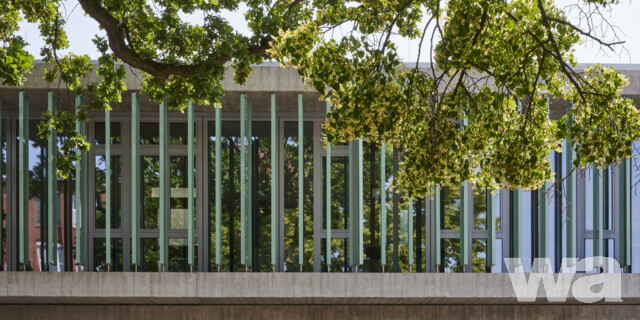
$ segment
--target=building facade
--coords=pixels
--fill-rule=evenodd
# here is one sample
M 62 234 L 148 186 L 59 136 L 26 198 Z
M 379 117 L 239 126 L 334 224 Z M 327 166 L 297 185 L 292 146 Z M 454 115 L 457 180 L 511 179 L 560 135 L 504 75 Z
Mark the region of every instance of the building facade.
M 606 169 L 572 170 L 570 149 L 551 154 L 555 181 L 537 191 L 480 189 L 470 184 L 439 188 L 434 195 L 406 201 L 388 186 L 402 162 L 400 149 L 358 141 L 324 148 L 321 128 L 329 106 L 301 84 L 296 71 L 269 64 L 255 67 L 247 85 L 239 86 L 227 76 L 222 110 L 207 106 L 190 106 L 184 113 L 167 110 L 165 105 L 153 103 L 140 91 L 140 81 L 133 70 L 128 71 L 127 91 L 109 113 L 90 112 L 90 121 L 76 128 L 85 131 L 91 147 L 69 177 L 62 179 L 55 177 L 55 156 L 65 136 L 42 139 L 37 135 L 42 112 L 56 108 L 73 114 L 83 99 L 40 78 L 44 65 L 36 64 L 23 89 L 0 88 L 2 151 L 2 249 L 2 270 L 117 272 L 121 271 L 236 272 L 388 272 L 507 273 L 504 257 L 521 258 L 517 271 L 530 272 L 535 258 L 549 258 L 549 264 L 540 265 L 547 272 L 640 272 L 640 195 L 636 190 L 640 175 L 640 144 L 636 143 L 632 159 Z M 600 255 L 616 259 L 620 265 L 595 263 L 580 271 L 571 263 L 562 266 L 563 258 L 582 258 Z M 624 95 L 634 98 L 640 94 L 640 67 L 628 66 L 618 68 L 632 80 Z M 555 101 L 550 104 L 550 117 L 559 118 L 566 110 L 568 102 Z

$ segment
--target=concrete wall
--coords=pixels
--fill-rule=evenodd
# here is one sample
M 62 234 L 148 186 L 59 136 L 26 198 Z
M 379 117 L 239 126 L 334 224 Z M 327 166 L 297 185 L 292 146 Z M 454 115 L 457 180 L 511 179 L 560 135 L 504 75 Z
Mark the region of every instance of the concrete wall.
M 74 320 L 74 315 L 81 314 L 82 318 L 145 319 L 169 318 L 173 319 L 236 318 L 415 318 L 427 315 L 440 315 L 448 319 L 467 318 L 472 315 L 482 318 L 563 318 L 580 315 L 584 318 L 625 318 L 640 317 L 640 274 L 622 274 L 622 303 L 600 303 L 592 305 L 583 304 L 570 297 L 565 303 L 548 303 L 541 285 L 536 303 L 518 303 L 508 274 L 434 274 L 362 273 L 358 274 L 294 273 L 63 273 L 1 272 L 0 277 L 0 315 L 12 315 L 11 319 L 22 318 L 57 318 L 59 314 Z

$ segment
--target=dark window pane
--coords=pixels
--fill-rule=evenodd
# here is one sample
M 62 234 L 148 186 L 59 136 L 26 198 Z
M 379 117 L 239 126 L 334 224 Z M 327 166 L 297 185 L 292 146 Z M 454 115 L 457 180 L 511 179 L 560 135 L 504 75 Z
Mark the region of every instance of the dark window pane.
M 105 155 L 99 155 L 95 157 L 95 229 L 102 229 L 106 228 L 106 183 L 105 179 L 106 172 Z M 121 158 L 118 154 L 114 156 L 111 156 L 111 201 L 112 205 L 111 220 L 111 229 L 121 229 L 121 223 L 122 210 L 121 203 Z
M 298 225 L 298 176 L 299 172 L 298 161 L 298 121 L 285 121 L 284 126 L 284 172 L 284 238 L 285 246 L 284 251 L 285 271 L 298 272 L 300 269 L 299 260 Z M 303 184 L 304 199 L 303 204 L 303 230 L 304 236 L 303 271 L 313 271 L 313 155 L 313 122 L 307 121 L 304 124 L 304 150 L 303 171 L 304 175 Z
M 348 239 L 331 239 L 331 244 L 330 272 L 350 272 L 351 268 L 348 264 L 347 257 L 348 243 Z M 326 242 L 326 237 L 321 240 L 321 268 L 322 272 L 327 272 Z
M 94 238 L 93 245 L 94 243 L 94 250 L 93 263 L 95 270 L 93 271 L 102 272 L 107 272 L 106 259 L 106 242 L 105 238 Z M 122 238 L 111 238 L 111 266 L 109 271 L 123 271 L 123 245 Z
M 95 137 L 94 144 L 99 145 L 105 144 L 105 122 L 95 122 Z M 111 122 L 111 144 L 121 144 L 121 122 Z
M 142 183 L 142 195 L 141 193 L 142 208 L 140 218 L 140 225 L 142 229 L 158 229 L 159 195 L 159 156 L 141 156 L 141 169 L 139 178 Z
M 460 259 L 460 239 L 441 239 L 441 256 L 442 260 L 440 264 L 441 270 L 443 272 L 451 273 L 456 272 L 464 272 L 463 266 Z
M 456 230 L 460 229 L 460 187 L 443 186 L 441 192 L 441 207 L 441 229 L 449 229 Z
M 188 142 L 187 138 L 188 132 L 188 123 L 177 122 L 173 122 L 169 124 L 170 128 L 170 144 L 175 145 L 187 145 Z M 195 132 L 197 132 L 195 123 L 194 126 L 194 146 L 196 142 L 196 137 Z
M 140 144 L 159 144 L 159 122 L 140 122 Z

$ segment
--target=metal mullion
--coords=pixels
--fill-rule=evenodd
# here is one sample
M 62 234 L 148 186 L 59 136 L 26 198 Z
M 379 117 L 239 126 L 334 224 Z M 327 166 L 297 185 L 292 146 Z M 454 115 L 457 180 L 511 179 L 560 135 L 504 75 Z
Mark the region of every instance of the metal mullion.
M 57 139 L 57 131 L 50 126 L 47 149 L 47 163 L 48 201 L 47 216 L 48 238 L 47 255 L 49 267 L 57 265 L 58 250 L 57 249 L 57 222 L 56 215 L 58 206 L 56 205 L 57 201 L 57 176 L 56 169 Z M 53 92 L 48 92 L 47 98 L 48 102 L 48 110 L 51 114 L 55 114 L 56 109 Z
M 168 153 L 169 135 L 169 128 L 167 116 L 168 108 L 166 99 L 159 104 L 159 156 L 159 210 L 158 214 L 159 246 L 159 258 L 158 262 L 160 271 L 165 272 L 165 266 L 168 270 L 168 239 L 167 234 L 169 221 L 170 193 L 169 169 L 170 161 Z
M 191 271 L 192 271 L 194 260 L 194 186 L 194 165 L 195 167 L 194 158 L 194 125 L 193 102 L 189 102 L 187 113 L 188 113 L 188 132 L 187 136 L 188 148 L 187 156 L 188 186 L 188 227 L 188 263 Z
M 270 150 L 271 154 L 271 204 L 271 262 L 273 270 L 275 272 L 277 255 L 276 245 L 277 241 L 277 225 L 278 203 L 278 179 L 277 181 L 278 173 L 278 155 L 277 148 L 278 150 L 277 127 L 276 96 L 272 92 L 271 97 L 271 107 L 270 122 L 271 146 Z M 331 238 L 330 230 L 327 234 L 329 239 Z M 330 221 L 330 214 L 328 214 L 328 221 Z M 328 245 L 330 246 L 330 240 L 327 241 Z M 330 209 L 330 203 L 328 202 L 328 206 Z M 329 148 L 329 156 L 330 154 L 330 146 Z M 327 259 L 329 259 L 329 255 L 327 255 Z
M 196 140 L 194 153 L 195 159 L 195 173 L 196 171 L 195 182 L 196 188 L 194 191 L 196 194 L 195 211 L 197 223 L 195 230 L 198 241 L 198 271 L 210 271 L 210 240 L 210 229 L 208 205 L 207 201 L 208 185 L 205 181 L 208 177 L 209 168 L 207 159 L 208 136 L 206 134 L 207 129 L 201 117 L 196 117 L 195 122 L 195 132 Z M 202 199 L 199 201 L 196 199 Z
M 29 151 L 29 112 L 28 101 L 25 95 L 24 91 L 19 91 L 19 132 L 20 138 L 18 156 L 18 162 L 19 184 L 20 188 L 18 192 L 19 213 L 18 222 L 18 264 L 21 266 L 22 270 L 26 270 L 26 265 L 29 261 L 29 254 L 28 250 L 29 236 L 28 232 L 29 222 L 29 214 L 28 165 Z
M 6 205 L 6 251 L 7 249 L 6 261 L 7 271 L 17 271 L 18 262 L 16 253 L 18 249 L 18 239 L 17 230 L 18 210 L 19 206 L 18 201 L 18 186 L 19 174 L 17 169 L 18 165 L 17 161 L 18 157 L 14 156 L 18 153 L 18 142 L 16 138 L 17 122 L 16 117 L 7 115 L 9 112 L 4 112 L 5 125 L 6 157 L 5 156 L 6 164 Z

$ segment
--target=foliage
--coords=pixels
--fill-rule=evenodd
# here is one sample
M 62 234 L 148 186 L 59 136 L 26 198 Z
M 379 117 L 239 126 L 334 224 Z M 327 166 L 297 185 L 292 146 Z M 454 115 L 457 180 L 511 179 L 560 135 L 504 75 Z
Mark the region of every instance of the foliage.
M 306 83 L 332 103 L 333 108 L 324 127 L 328 142 L 343 142 L 361 137 L 378 144 L 385 142 L 403 148 L 403 167 L 394 184 L 410 195 L 421 195 L 431 192 L 434 184 L 450 183 L 456 185 L 465 180 L 494 189 L 504 187 L 536 189 L 552 178 L 549 156 L 551 150 L 560 151 L 562 139 L 569 139 L 577 154 L 574 164 L 581 168 L 590 163 L 603 168 L 631 156 L 631 143 L 640 138 L 640 116 L 630 100 L 621 97 L 622 90 L 628 83 L 624 76 L 607 67 L 595 65 L 580 71 L 573 55 L 573 48 L 587 38 L 609 49 L 622 43 L 618 41 L 607 42 L 596 36 L 593 30 L 582 29 L 580 22 L 572 22 L 562 10 L 550 1 L 484 1 L 453 0 L 449 1 L 362 1 L 354 3 L 318 1 L 313 16 L 295 29 L 281 31 L 269 51 L 278 61 L 297 68 Z M 433 45 L 427 56 L 433 67 L 406 64 L 398 57 L 396 45 L 388 41 L 391 34 L 407 39 L 432 40 Z M 574 102 L 571 111 L 558 119 L 549 119 L 549 98 Z M 612 5 L 615 1 L 580 1 L 591 10 Z M 590 17 L 583 24 L 592 25 Z M 347 26 L 348 31 L 336 37 Z
M 409 196 L 430 193 L 433 185 L 448 182 L 458 184 L 464 180 L 494 189 L 502 187 L 533 189 L 552 178 L 548 156 L 551 150 L 559 150 L 562 139 L 569 139 L 577 154 L 574 165 L 582 167 L 591 163 L 603 168 L 630 156 L 632 142 L 639 139 L 640 119 L 631 101 L 619 95 L 628 81 L 613 69 L 597 65 L 579 70 L 572 49 L 587 39 L 609 51 L 622 43 L 615 34 L 605 33 L 613 27 L 600 13 L 618 0 L 576 0 L 573 5 L 585 13 L 577 20 L 550 0 L 459 0 L 307 1 L 253 0 L 247 1 L 225 0 L 77 0 L 86 14 L 98 22 L 107 37 L 96 36 L 93 41 L 101 54 L 96 71 L 102 80 L 83 86 L 81 79 L 94 70 L 88 57 L 67 53 L 70 44 L 65 31 L 66 13 L 61 0 L 13 0 L 0 3 L 0 77 L 8 86 L 21 87 L 34 58 L 24 50 L 26 43 L 16 33 L 21 19 L 37 23 L 45 44 L 40 53 L 48 65 L 44 78 L 48 81 L 61 81 L 75 93 L 89 97 L 77 120 L 86 121 L 86 109 L 108 110 L 110 102 L 121 102 L 126 64 L 143 72 L 143 89 L 153 101 L 167 100 L 170 108 L 182 109 L 190 102 L 220 106 L 225 70 L 232 66 L 236 83 L 245 83 L 252 66 L 270 58 L 297 69 L 307 83 L 333 104 L 325 128 L 328 143 L 343 142 L 360 137 L 379 145 L 383 142 L 403 148 L 403 166 L 394 184 Z M 394 39 L 419 39 L 416 66 L 401 61 Z M 571 111 L 558 119 L 547 117 L 549 98 L 574 102 Z M 241 34 L 225 16 L 228 11 L 244 10 L 249 35 Z M 78 132 L 71 130 L 62 136 L 69 151 L 88 148 Z M 48 115 L 40 131 L 46 136 L 46 125 L 64 129 L 71 115 Z M 59 155 L 60 175 L 68 173 L 74 160 L 72 151 Z M 183 18 L 187 15 L 201 15 L 204 21 L 198 25 Z M 420 67 L 419 60 L 432 62 L 429 68 Z

